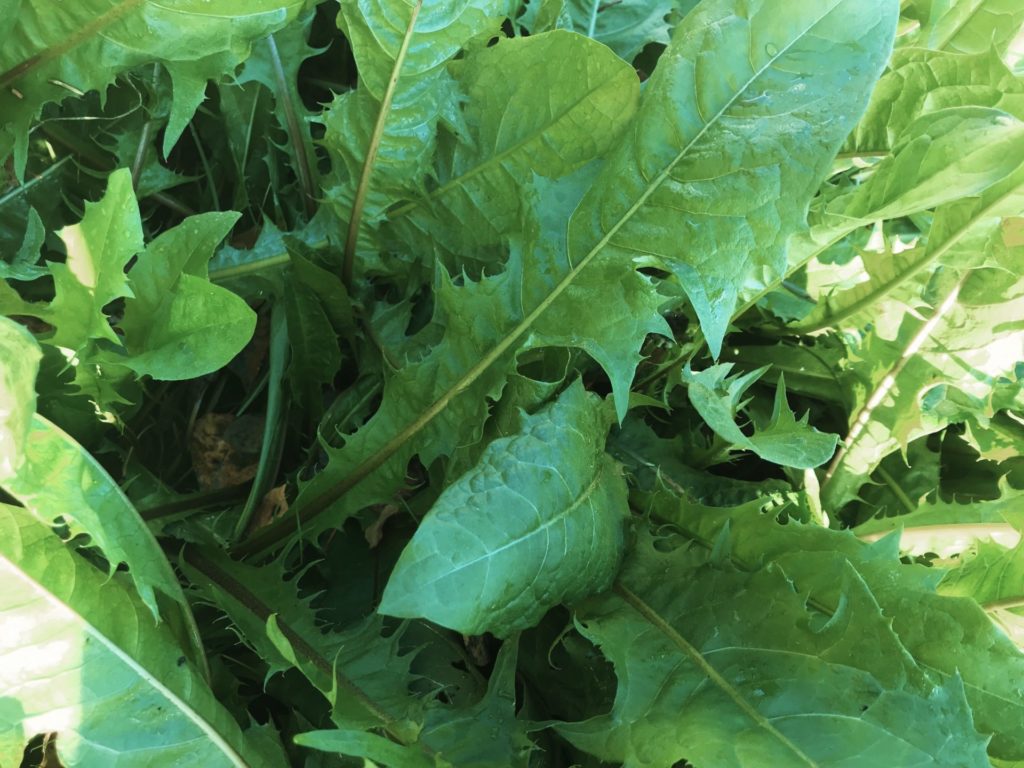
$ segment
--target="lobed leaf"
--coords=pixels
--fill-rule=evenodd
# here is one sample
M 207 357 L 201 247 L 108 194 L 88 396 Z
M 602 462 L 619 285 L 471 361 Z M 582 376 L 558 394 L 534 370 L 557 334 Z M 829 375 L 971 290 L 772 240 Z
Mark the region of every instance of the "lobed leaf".
M 777 389 L 771 419 L 765 424 L 755 424 L 752 436 L 746 435 L 736 423 L 737 412 L 744 407 L 743 394 L 767 369 L 761 368 L 745 374 L 728 377 L 733 364 L 722 364 L 694 373 L 688 367 L 683 371 L 682 380 L 686 382 L 690 402 L 710 427 L 719 435 L 737 447 L 751 450 L 766 461 L 801 469 L 809 469 L 826 463 L 834 451 L 839 436 L 822 433 L 807 424 L 807 414 L 799 422 L 788 405 L 784 380 L 781 375 Z
M 644 261 L 674 273 L 696 311 L 712 354 L 717 357 L 741 288 L 749 278 L 784 269 L 786 239 L 803 225 L 810 199 L 824 178 L 832 158 L 865 107 L 869 93 L 890 52 L 898 11 L 896 2 L 766 2 L 737 16 L 732 0 L 707 1 L 684 18 L 646 88 L 638 116 L 570 223 L 570 257 L 573 264 L 585 264 L 597 254 Z
M 1024 656 L 991 621 L 973 600 L 940 595 L 935 589 L 943 573 L 936 569 L 900 563 L 897 538 L 891 536 L 868 546 L 851 533 L 798 523 L 792 516 L 783 525 L 778 521 L 779 509 L 757 514 L 753 504 L 731 510 L 703 510 L 691 504 L 674 502 L 666 497 L 655 501 L 658 518 L 672 521 L 709 554 L 715 550 L 717 541 L 728 531 L 729 559 L 744 571 L 757 570 L 774 561 L 786 574 L 801 575 L 794 580 L 814 596 L 814 604 L 830 614 L 843 604 L 834 559 L 846 560 L 868 587 L 902 645 L 917 664 L 935 683 L 962 689 L 967 698 L 974 725 L 982 734 L 993 734 L 988 750 L 993 757 L 1020 760 L 1024 754 L 1024 704 L 1017 693 L 1019 676 L 1024 672 Z M 968 733 L 959 740 L 965 746 L 978 743 Z M 961 728 L 970 724 L 961 720 Z
M 635 114 L 640 85 L 632 68 L 601 46 L 569 32 L 557 31 L 504 41 L 471 54 L 457 71 L 459 85 L 469 98 L 460 116 L 465 125 L 449 155 L 444 152 L 437 186 L 427 194 L 389 212 L 386 232 L 409 247 L 419 248 L 425 240 L 452 264 L 454 256 L 463 261 L 480 248 L 497 244 L 520 228 L 530 182 L 535 174 L 554 180 L 569 173 L 606 152 Z
M 836 766 L 867 763 L 902 765 L 987 766 L 986 740 L 975 732 L 961 682 L 955 678 L 935 687 L 907 653 L 865 582 L 852 567 L 833 560 L 827 570 L 839 597 L 836 609 L 827 617 L 814 617 L 814 573 L 824 562 L 788 560 L 784 566 L 767 560 L 745 573 L 727 563 L 731 537 L 724 531 L 712 554 L 691 550 L 659 551 L 649 534 L 641 537 L 614 592 L 590 601 L 576 614 L 585 635 L 598 644 L 614 664 L 621 683 L 611 713 L 585 722 L 557 726 L 570 741 L 605 760 L 622 762 L 627 768 L 669 765 L 683 759 L 698 765 L 735 766 L 779 765 Z M 899 725 L 906 716 L 918 725 L 912 732 Z
M 84 0 L 70 4 L 52 0 L 20 4 L 0 55 L 0 110 L 6 117 L 0 132 L 0 161 L 14 151 L 16 172 L 23 175 L 27 157 L 27 135 L 32 121 L 38 117 L 44 105 L 95 90 L 105 90 L 117 75 L 144 64 L 159 63 L 170 73 L 175 89 L 163 150 L 168 154 L 204 96 L 206 82 L 229 71 L 248 56 L 251 42 L 286 25 L 305 4 L 300 0 L 175 0 L 169 4 L 145 0 Z

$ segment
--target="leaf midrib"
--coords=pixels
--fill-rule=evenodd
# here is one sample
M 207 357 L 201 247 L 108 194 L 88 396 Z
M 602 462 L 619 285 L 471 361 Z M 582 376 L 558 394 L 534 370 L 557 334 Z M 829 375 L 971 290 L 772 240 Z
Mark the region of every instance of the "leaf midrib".
M 354 468 L 344 479 L 315 497 L 294 515 L 281 519 L 279 523 L 268 527 L 238 548 L 237 553 L 242 556 L 264 551 L 275 546 L 280 531 L 297 527 L 317 516 L 386 462 L 445 409 L 452 400 L 467 389 L 517 341 L 562 294 L 668 178 L 671 173 L 708 131 L 769 67 L 846 0 L 835 0 L 822 15 L 797 34 L 746 81 L 650 183 L 638 199 L 584 257 L 552 289 L 549 294 L 476 364 L 411 423 L 372 455 Z
M 130 668 L 138 677 L 158 691 L 162 695 L 179 711 L 199 728 L 237 768 L 249 768 L 249 763 L 243 759 L 206 718 L 192 708 L 182 699 L 135 659 L 131 654 L 117 645 L 70 604 L 53 593 L 46 586 L 5 556 L 0 556 L 0 563 L 7 563 L 15 578 L 19 578 L 27 584 L 28 588 L 54 607 L 68 619 L 81 626 L 86 633 L 104 647 L 113 656 Z
M 804 325 L 790 326 L 787 332 L 799 334 L 810 334 L 836 325 L 859 313 L 887 296 L 893 291 L 913 278 L 930 264 L 939 260 L 980 222 L 992 216 L 988 212 L 1021 191 L 1021 185 L 1014 184 L 983 208 L 976 212 L 961 226 L 955 230 L 934 250 L 929 250 L 926 245 L 923 257 L 910 263 L 907 268 L 879 284 L 875 288 L 844 308 L 826 316 L 817 322 Z
M 741 695 L 739 691 L 712 666 L 700 651 L 690 643 L 639 596 L 620 583 L 616 583 L 612 590 L 653 627 L 664 635 L 685 656 L 746 715 L 758 726 L 770 734 L 781 744 L 790 751 L 805 765 L 817 768 L 818 764 L 783 734 L 763 715 Z
M 442 579 L 448 578 L 463 570 L 486 560 L 492 559 L 501 553 L 511 548 L 525 543 L 535 536 L 566 518 L 589 500 L 605 475 L 607 465 L 598 459 L 598 465 L 594 477 L 572 502 L 556 514 L 535 527 L 525 532 L 520 536 L 510 540 L 496 549 L 487 552 L 447 570 L 425 584 L 430 585 Z
M 522 149 L 529 144 L 545 136 L 547 131 L 557 126 L 593 95 L 602 91 L 610 84 L 621 78 L 621 74 L 617 74 L 613 78 L 603 82 L 589 90 L 582 96 L 540 127 L 504 150 L 484 160 L 435 189 L 420 199 L 410 201 L 391 212 L 388 216 L 388 221 L 392 222 L 407 215 L 427 202 L 443 197 L 451 190 L 462 186 L 470 180 L 493 167 L 500 166 L 502 162 Z

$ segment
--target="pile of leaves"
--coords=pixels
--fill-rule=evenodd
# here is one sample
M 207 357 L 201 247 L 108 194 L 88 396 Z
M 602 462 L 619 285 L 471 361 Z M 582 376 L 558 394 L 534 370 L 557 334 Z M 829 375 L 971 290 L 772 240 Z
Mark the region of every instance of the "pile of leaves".
M 1024 766 L 1024 95 L 1024 2 L 1011 0 L 0 0 L 0 581 L 0 766 L 475 767 Z

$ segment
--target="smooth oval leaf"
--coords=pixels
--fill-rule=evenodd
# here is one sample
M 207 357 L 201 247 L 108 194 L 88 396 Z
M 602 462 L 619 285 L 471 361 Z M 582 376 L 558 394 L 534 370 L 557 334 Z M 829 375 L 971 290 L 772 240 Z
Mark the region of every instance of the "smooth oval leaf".
M 401 617 L 422 617 L 467 634 L 492 633 L 501 637 L 534 625 L 547 610 L 563 601 L 570 602 L 607 587 L 613 579 L 623 552 L 626 504 L 625 483 L 613 461 L 603 451 L 611 414 L 577 382 L 554 404 L 524 419 L 522 432 L 512 437 L 495 440 L 484 452 L 479 464 L 444 491 L 403 552 L 384 592 L 380 612 Z

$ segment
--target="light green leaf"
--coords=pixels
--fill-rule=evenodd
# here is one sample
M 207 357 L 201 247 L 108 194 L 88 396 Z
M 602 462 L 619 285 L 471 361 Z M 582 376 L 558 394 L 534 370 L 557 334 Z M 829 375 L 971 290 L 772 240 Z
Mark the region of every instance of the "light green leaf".
M 881 78 L 872 94 L 867 110 L 847 142 L 843 152 L 872 154 L 887 152 L 910 124 L 923 114 L 945 108 L 960 106 L 991 107 L 1024 119 L 1024 83 L 1014 76 L 995 52 L 987 49 L 976 55 L 965 55 L 911 48 L 895 51 L 888 71 Z
M 850 371 L 856 407 L 850 414 L 850 430 L 829 470 L 822 492 L 825 503 L 837 509 L 855 496 L 857 489 L 885 456 L 914 439 L 971 418 L 986 419 L 1010 405 L 1022 388 L 1016 362 L 1024 358 L 1024 308 L 1024 282 L 1019 269 L 1021 248 L 1004 242 L 1000 219 L 1024 209 L 1024 166 L 982 193 L 939 208 L 928 234 L 923 254 L 904 271 L 884 277 L 846 311 L 851 351 Z M 900 324 L 894 340 L 875 332 L 864 332 L 862 325 L 869 313 L 901 285 L 918 298 Z M 922 268 L 942 262 L 953 266 L 928 272 Z M 921 320 L 919 304 L 926 308 L 926 318 Z M 988 264 L 986 268 L 969 270 L 977 264 Z
M 110 175 L 106 192 L 99 202 L 86 204 L 85 215 L 80 223 L 63 228 L 59 233 L 67 249 L 66 263 L 49 263 L 55 286 L 55 297 L 45 318 L 57 327 L 49 343 L 78 351 L 91 339 L 101 339 L 120 343 L 102 309 L 113 299 L 132 296 L 124 271 L 129 260 L 143 248 L 143 237 L 140 217 L 128 169 L 121 169 Z
M 611 714 L 557 728 L 571 742 L 606 761 L 623 762 L 625 768 L 663 767 L 684 759 L 698 766 L 844 766 L 867 764 L 912 766 L 987 766 L 986 739 L 975 732 L 961 682 L 956 677 L 937 687 L 908 654 L 863 578 L 837 555 L 787 560 L 785 566 L 767 560 L 744 573 L 727 561 L 731 541 L 725 528 L 711 553 L 699 549 L 656 547 L 649 533 L 642 536 L 614 591 L 588 601 L 577 613 L 578 625 L 615 665 L 620 685 Z M 816 613 L 820 580 L 815 572 L 827 573 L 838 599 L 831 614 Z
M 496 244 L 519 227 L 526 189 L 534 174 L 554 179 L 565 175 L 606 152 L 635 114 L 640 86 L 634 70 L 602 46 L 565 30 L 504 41 L 470 55 L 459 70 L 459 84 L 469 98 L 461 116 L 466 124 L 449 159 L 444 159 L 437 186 L 426 195 L 388 213 L 387 231 L 410 247 L 421 248 L 424 241 L 438 246 L 442 253 L 464 258 L 483 246 Z
M 1004 55 L 1024 23 L 1024 7 L 1016 0 L 925 0 L 916 4 L 925 8 L 926 16 L 919 31 L 914 38 L 914 44 L 921 47 L 958 53 L 977 54 L 993 49 Z
M 534 625 L 547 610 L 562 602 L 572 602 L 607 587 L 614 577 L 624 549 L 626 504 L 624 479 L 602 449 L 612 414 L 577 381 L 552 405 L 524 419 L 521 433 L 496 440 L 486 449 L 478 464 L 446 489 L 425 518 L 396 565 L 384 593 L 379 610 L 385 614 L 406 617 L 422 617 L 465 634 L 493 633 L 501 638 Z
M 30 427 L 36 404 L 35 382 L 42 353 L 33 336 L 21 325 L 5 317 L 0 317 L 0 482 L 4 482 L 19 471 L 25 460 L 25 449 L 30 433 Z
M 109 360 L 130 368 L 138 374 L 164 380 L 184 380 L 204 375 L 225 366 L 248 342 L 255 327 L 255 313 L 234 293 L 206 281 L 209 261 L 217 244 L 225 237 L 238 218 L 237 212 L 204 214 L 190 217 L 149 244 L 128 273 L 133 296 L 125 302 L 124 317 L 119 326 L 123 331 L 127 356 L 110 355 Z
M 63 431 L 37 414 L 33 417 L 24 452 L 24 461 L 13 476 L 3 481 L 3 488 L 17 498 L 43 525 L 51 525 L 60 518 L 68 525 L 72 535 L 86 533 L 108 560 L 111 574 L 121 562 L 129 566 L 129 574 L 144 603 L 156 619 L 160 619 L 156 591 L 170 597 L 190 621 L 191 612 L 177 579 L 155 538 L 123 492 L 92 455 Z
M 301 746 L 326 752 L 331 752 L 350 757 L 361 757 L 391 768 L 434 768 L 436 762 L 414 748 L 400 745 L 383 737 L 364 731 L 338 729 L 306 732 L 296 735 L 294 739 L 295 743 Z
M 872 518 L 853 529 L 859 538 L 872 542 L 897 531 L 902 551 L 917 556 L 932 553 L 947 559 L 961 554 L 975 542 L 981 540 L 991 540 L 1006 547 L 1013 547 L 1021 540 L 1017 529 L 1024 521 L 1019 512 L 1024 492 L 1006 487 L 1000 499 L 970 503 L 951 503 L 938 500 L 921 504 L 913 511 L 902 515 Z
M 324 143 L 334 160 L 336 178 L 328 200 L 349 228 L 345 252 L 354 254 L 359 238 L 365 239 L 376 229 L 386 208 L 421 191 L 436 144 L 436 129 L 441 115 L 453 111 L 458 99 L 454 83 L 444 65 L 474 37 L 496 33 L 508 10 L 508 0 L 482 0 L 427 2 L 420 0 L 344 0 L 337 20 L 352 48 L 360 74 L 360 87 L 337 98 L 322 116 L 325 127 Z M 368 240 L 359 250 L 369 253 L 373 249 Z
M 988 748 L 993 757 L 1024 759 L 1024 702 L 1018 692 L 1024 669 L 1024 656 L 991 621 L 973 600 L 936 594 L 942 570 L 900 563 L 897 539 L 889 537 L 869 546 L 849 532 L 831 530 L 815 524 L 801 524 L 790 514 L 781 523 L 778 507 L 759 514 L 754 504 L 729 510 L 701 508 L 691 504 L 674 502 L 667 495 L 652 500 L 655 516 L 674 523 L 713 560 L 728 530 L 728 557 L 736 567 L 748 572 L 761 570 L 773 562 L 801 589 L 812 593 L 814 610 L 823 610 L 826 617 L 842 609 L 844 598 L 837 578 L 836 558 L 849 564 L 867 586 L 902 645 L 931 680 L 943 683 L 946 691 L 962 687 L 971 709 L 960 708 L 958 727 L 964 735 L 947 743 L 971 751 L 976 747 L 967 713 L 973 713 L 974 727 L 983 734 L 994 734 Z M 923 742 L 929 750 L 944 739 L 937 737 Z M 936 757 L 957 764 L 957 754 Z M 964 756 L 963 765 L 974 763 Z M 943 707 L 938 697 L 934 705 Z
M 256 315 L 240 297 L 225 289 L 188 274 L 181 274 L 172 291 L 165 295 L 155 313 L 137 326 L 140 332 L 126 336 L 128 356 L 111 359 L 131 369 L 140 376 L 147 375 L 159 380 L 181 380 L 194 378 L 221 369 L 234 358 L 251 338 L 256 324 Z
M 821 183 L 838 148 L 865 107 L 870 90 L 890 53 L 899 4 L 888 0 L 768 1 L 737 15 L 735 0 L 709 0 L 687 15 L 646 86 L 638 118 L 573 217 L 570 230 L 572 264 L 585 264 L 597 253 L 614 253 L 619 259 L 639 259 L 671 271 L 681 283 L 695 309 L 712 353 L 717 356 L 742 285 L 764 271 L 783 271 L 787 238 L 803 225 L 809 201 Z
M 683 381 L 687 383 L 690 402 L 711 428 L 722 437 L 738 447 L 751 450 L 764 459 L 781 465 L 802 469 L 809 469 L 825 463 L 832 456 L 839 436 L 822 433 L 807 424 L 807 415 L 798 421 L 787 403 L 784 379 L 780 375 L 772 415 L 768 423 L 755 425 L 752 436 L 747 436 L 736 423 L 737 414 L 748 402 L 741 399 L 746 390 L 767 371 L 767 367 L 729 378 L 732 364 L 720 364 L 695 373 L 687 367 L 683 372 Z
M 526 29 L 532 35 L 537 35 L 566 25 L 563 20 L 567 21 L 565 17 L 564 0 L 529 0 L 525 8 L 516 19 L 517 23 Z
M 246 58 L 252 41 L 286 25 L 304 5 L 303 0 L 180 0 L 170 5 L 149 0 L 83 0 L 73 3 L 46 0 L 23 4 L 0 53 L 0 113 L 6 116 L 0 131 L 0 161 L 14 149 L 16 174 L 23 175 L 26 160 L 28 128 L 46 103 L 59 102 L 75 94 L 104 89 L 122 72 L 155 61 L 168 68 L 175 86 L 170 123 L 164 141 L 164 154 L 170 151 L 195 108 L 203 100 L 206 81 L 232 69 Z
M 5 586 L 0 593 L 0 613 L 5 630 L 0 636 L 0 653 L 7 660 L 0 678 L 0 762 L 17 766 L 26 742 L 38 732 L 59 732 L 57 748 L 62 764 L 70 766 L 118 765 L 123 766 L 179 765 L 230 766 L 237 768 L 276 768 L 285 765 L 271 754 L 251 749 L 241 729 L 185 657 L 166 626 L 157 626 L 132 591 L 72 552 L 51 530 L 18 508 L 0 504 L 0 576 Z
M 1024 123 L 1001 110 L 980 107 L 960 106 L 925 113 L 902 131 L 894 143 L 893 154 L 878 165 L 875 177 L 852 192 L 830 203 L 828 210 L 863 221 L 893 218 L 934 207 L 951 199 L 954 195 L 960 197 L 976 194 L 1011 174 L 1020 165 L 1019 158 L 1024 151 Z
M 966 106 L 924 113 L 908 124 L 898 138 L 890 156 L 888 143 L 882 151 L 887 156 L 870 170 L 866 181 L 848 191 L 843 189 L 823 196 L 811 216 L 811 226 L 793 237 L 790 242 L 786 275 L 790 275 L 819 256 L 828 256 L 830 248 L 852 232 L 884 218 L 894 218 L 916 214 L 935 206 L 974 199 L 980 193 L 996 189 L 1018 174 L 1018 156 L 1022 123 L 1000 110 Z M 799 325 L 808 332 L 823 327 L 820 310 L 818 315 Z M 745 307 L 753 306 L 771 288 L 758 291 L 756 297 L 747 301 Z M 990 139 L 1003 147 L 1003 151 L 990 151 Z M 830 265 L 823 273 L 830 276 L 837 271 Z M 927 253 L 923 267 L 936 257 Z M 920 271 L 916 268 L 905 274 L 909 277 Z M 778 274 L 774 286 L 784 278 Z M 753 292 L 749 287 L 744 293 L 749 296 Z M 870 292 L 870 288 L 862 287 L 858 290 Z
M 566 7 L 574 31 L 605 44 L 627 62 L 631 62 L 647 43 L 668 44 L 670 29 L 669 16 L 679 4 L 678 0 L 624 0 L 611 4 L 604 0 L 568 0 Z

